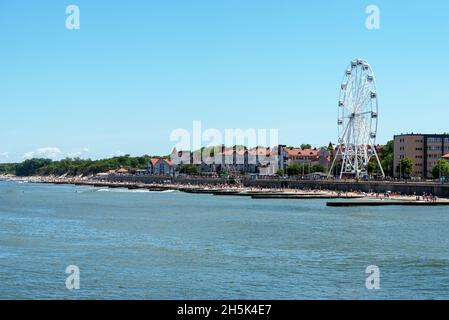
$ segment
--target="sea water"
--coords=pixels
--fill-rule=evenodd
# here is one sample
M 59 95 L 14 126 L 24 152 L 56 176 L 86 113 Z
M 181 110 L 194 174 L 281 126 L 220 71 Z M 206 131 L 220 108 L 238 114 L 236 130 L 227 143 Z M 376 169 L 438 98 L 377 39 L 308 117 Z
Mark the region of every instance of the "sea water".
M 82 186 L 23 183 L 0 181 L 0 299 L 370 299 L 449 299 L 449 209 L 444 207 L 366 207 L 338 208 L 326 207 L 326 200 L 308 200 L 252 199 L 248 197 L 216 196 L 205 194 L 98 188 Z M 379 289 L 367 289 L 367 267 L 375 265 L 379 268 Z M 79 267 L 79 289 L 69 289 L 65 282 L 70 275 L 65 272 L 68 266 Z

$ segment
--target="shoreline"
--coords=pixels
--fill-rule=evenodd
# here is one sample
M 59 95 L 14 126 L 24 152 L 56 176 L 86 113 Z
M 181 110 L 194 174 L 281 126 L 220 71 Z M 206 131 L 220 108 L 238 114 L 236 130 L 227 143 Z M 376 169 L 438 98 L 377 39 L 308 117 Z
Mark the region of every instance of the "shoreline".
M 146 189 L 149 191 L 160 191 L 175 190 L 187 193 L 206 194 L 211 194 L 219 196 L 249 196 L 254 199 L 355 199 L 372 201 L 373 200 L 388 200 L 397 202 L 418 203 L 449 203 L 449 199 L 430 196 L 423 196 L 392 194 L 385 194 L 358 192 L 354 191 L 350 192 L 342 192 L 333 190 L 317 189 L 300 189 L 278 188 L 247 187 L 224 184 L 220 185 L 204 184 L 200 185 L 194 184 L 164 183 L 121 182 L 106 180 L 93 179 L 88 177 L 53 177 L 39 176 L 21 177 L 9 175 L 0 175 L 0 181 L 10 181 L 51 184 L 67 184 L 97 187 L 136 189 Z

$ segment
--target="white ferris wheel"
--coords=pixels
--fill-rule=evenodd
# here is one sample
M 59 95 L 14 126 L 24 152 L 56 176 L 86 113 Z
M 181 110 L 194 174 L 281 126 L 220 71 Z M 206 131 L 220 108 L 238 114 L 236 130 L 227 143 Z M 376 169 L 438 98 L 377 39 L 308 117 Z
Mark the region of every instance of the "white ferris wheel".
M 367 169 L 370 158 L 375 157 L 381 171 L 382 176 L 385 177 L 375 146 L 375 142 L 377 133 L 378 111 L 378 104 L 375 77 L 373 72 L 368 62 L 362 59 L 356 59 L 351 61 L 345 72 L 340 89 L 340 97 L 338 103 L 338 117 L 337 121 L 339 138 L 337 150 L 329 174 L 331 175 L 336 165 L 337 160 L 341 161 L 341 168 L 339 174 L 340 179 L 345 175 L 350 175 L 359 178 L 367 174 Z

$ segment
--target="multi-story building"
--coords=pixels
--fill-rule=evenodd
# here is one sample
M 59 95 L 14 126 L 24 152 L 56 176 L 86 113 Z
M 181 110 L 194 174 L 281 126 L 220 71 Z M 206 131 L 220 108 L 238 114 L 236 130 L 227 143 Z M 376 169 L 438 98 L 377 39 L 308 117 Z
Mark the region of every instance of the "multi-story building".
M 437 161 L 449 152 L 449 134 L 415 134 L 403 134 L 394 136 L 394 177 L 400 177 L 400 170 L 397 169 L 401 160 L 405 158 L 411 159 L 413 163 L 412 177 L 432 178 L 432 169 L 435 165 Z
M 293 164 L 314 165 L 322 165 L 325 169 L 329 169 L 330 159 L 331 153 L 325 148 L 294 148 L 288 147 L 290 148 L 285 148 L 287 155 L 287 164 L 289 165 Z
M 191 152 L 189 151 L 179 151 L 173 149 L 171 156 L 174 166 L 189 164 L 195 164 L 201 174 L 222 171 L 232 173 L 256 173 L 260 175 L 275 175 L 279 169 L 285 170 L 287 165 L 287 153 L 284 145 L 279 145 L 271 148 L 262 147 L 258 147 L 247 150 L 246 148 L 236 147 L 226 147 L 223 145 L 215 148 L 212 155 L 204 154 L 200 151 Z
M 222 145 L 215 147 L 211 155 L 208 155 L 210 149 L 205 150 L 204 154 L 199 150 L 194 152 L 173 150 L 171 154 L 171 159 L 174 166 L 189 164 L 195 164 L 198 168 L 198 172 L 202 174 L 222 171 L 232 173 L 242 173 L 257 174 L 262 176 L 267 175 L 275 175 L 280 170 L 286 171 L 288 166 L 296 163 L 310 165 L 321 165 L 328 170 L 331 159 L 331 155 L 327 148 L 296 148 L 279 145 L 272 147 L 256 147 L 249 150 L 243 147 L 226 147 Z

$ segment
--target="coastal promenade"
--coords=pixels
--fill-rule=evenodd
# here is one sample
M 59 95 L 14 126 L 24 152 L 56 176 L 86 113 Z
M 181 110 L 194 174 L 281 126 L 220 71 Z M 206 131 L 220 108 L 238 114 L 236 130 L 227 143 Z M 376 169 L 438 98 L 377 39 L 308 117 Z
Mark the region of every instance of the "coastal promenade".
M 219 196 L 246 196 L 256 199 L 337 199 L 348 201 L 360 199 L 375 200 L 403 201 L 415 203 L 440 203 L 449 204 L 449 186 L 430 182 L 402 182 L 382 181 L 316 180 L 278 179 L 263 179 L 245 180 L 238 182 L 231 179 L 217 178 L 184 177 L 174 178 L 163 176 L 143 176 L 123 175 L 98 178 L 78 177 L 44 177 L 40 176 L 28 177 L 0 177 L 2 179 L 36 183 L 66 184 L 83 185 L 97 187 L 137 189 L 146 189 L 150 191 L 157 191 L 176 190 L 187 193 L 208 194 Z

